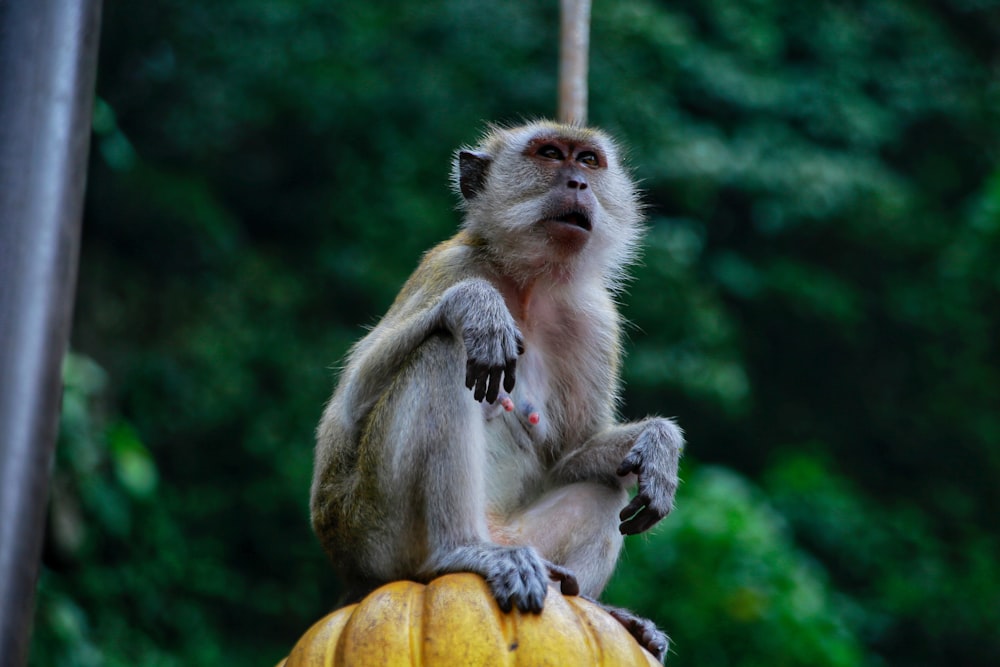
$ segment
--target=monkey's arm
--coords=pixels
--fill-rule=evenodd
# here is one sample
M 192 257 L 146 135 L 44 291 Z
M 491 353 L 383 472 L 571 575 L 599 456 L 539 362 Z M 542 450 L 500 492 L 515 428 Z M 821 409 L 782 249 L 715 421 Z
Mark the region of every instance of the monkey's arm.
M 467 357 L 465 383 L 477 401 L 496 402 L 501 384 L 508 393 L 514 388 L 516 360 L 523 347 L 521 335 L 500 294 L 492 284 L 480 278 L 469 278 L 452 285 L 428 306 L 426 297 L 418 293 L 399 306 L 398 312 L 392 312 L 352 350 L 341 385 L 343 413 L 353 420 L 361 419 L 389 388 L 399 369 L 407 359 L 428 337 L 437 332 L 445 331 L 464 341 Z
M 568 482 L 586 480 L 594 480 L 625 485 L 632 480 L 631 475 L 636 474 L 637 494 L 620 513 L 620 531 L 624 534 L 637 534 L 649 529 L 672 510 L 674 497 L 678 483 L 678 466 L 684 443 L 683 432 L 671 419 L 652 417 L 641 421 L 614 425 L 594 435 L 559 461 L 552 472 L 557 479 Z

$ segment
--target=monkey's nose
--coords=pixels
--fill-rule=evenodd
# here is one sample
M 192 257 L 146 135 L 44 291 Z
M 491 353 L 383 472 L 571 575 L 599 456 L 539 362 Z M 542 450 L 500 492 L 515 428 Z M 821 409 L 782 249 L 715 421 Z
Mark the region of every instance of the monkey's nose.
M 585 190 L 588 186 L 586 182 L 582 180 L 571 179 L 567 181 L 567 185 L 570 189 L 574 189 Z

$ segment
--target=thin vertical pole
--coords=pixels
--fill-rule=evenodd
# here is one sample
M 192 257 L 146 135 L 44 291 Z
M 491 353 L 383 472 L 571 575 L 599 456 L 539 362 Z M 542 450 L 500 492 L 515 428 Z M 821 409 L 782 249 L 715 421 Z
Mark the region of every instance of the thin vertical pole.
M 591 8 L 591 0 L 561 0 L 561 23 L 558 118 L 562 122 L 583 125 L 587 122 L 588 88 L 587 83 L 588 71 L 589 31 Z
M 0 0 L 0 662 L 6 667 L 22 667 L 27 657 L 43 533 L 50 467 L 56 436 L 61 387 L 60 368 L 68 343 L 75 285 L 99 32 L 100 0 Z

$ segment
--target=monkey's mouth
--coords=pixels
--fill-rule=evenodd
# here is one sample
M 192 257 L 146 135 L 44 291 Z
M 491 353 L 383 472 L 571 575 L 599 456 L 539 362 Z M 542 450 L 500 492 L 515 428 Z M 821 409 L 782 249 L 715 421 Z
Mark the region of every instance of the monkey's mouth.
M 592 223 L 589 217 L 585 212 L 577 210 L 571 210 L 556 216 L 553 216 L 549 219 L 557 222 L 578 227 L 586 231 L 592 231 Z

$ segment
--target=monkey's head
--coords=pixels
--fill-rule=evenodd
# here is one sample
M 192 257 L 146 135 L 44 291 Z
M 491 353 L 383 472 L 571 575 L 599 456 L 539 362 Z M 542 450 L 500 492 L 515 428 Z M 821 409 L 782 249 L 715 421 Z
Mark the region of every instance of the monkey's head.
M 618 286 L 642 231 L 641 207 L 634 183 L 621 163 L 617 146 L 608 136 L 598 130 L 544 121 L 513 128 L 492 127 L 476 147 L 458 150 L 453 165 L 453 186 L 462 195 L 465 215 L 464 227 L 490 252 L 492 257 L 511 277 L 528 279 L 554 269 L 571 276 L 581 271 L 600 274 L 612 289 Z

